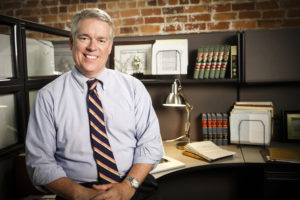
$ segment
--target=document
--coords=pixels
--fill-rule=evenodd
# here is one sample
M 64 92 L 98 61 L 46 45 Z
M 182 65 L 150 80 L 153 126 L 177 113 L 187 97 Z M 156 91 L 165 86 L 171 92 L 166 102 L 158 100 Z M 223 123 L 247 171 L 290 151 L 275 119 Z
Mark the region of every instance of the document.
M 188 143 L 190 144 L 186 145 L 185 150 L 189 152 L 197 155 L 209 161 L 211 161 L 226 157 L 231 156 L 235 154 L 235 152 L 229 151 L 222 148 L 218 146 L 211 141 L 201 141 L 199 142 Z

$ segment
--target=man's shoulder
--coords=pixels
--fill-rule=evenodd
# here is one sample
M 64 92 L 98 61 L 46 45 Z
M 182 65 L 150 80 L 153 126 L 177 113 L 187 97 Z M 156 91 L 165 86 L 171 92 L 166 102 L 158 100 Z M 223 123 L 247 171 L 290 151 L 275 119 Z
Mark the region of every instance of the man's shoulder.
M 67 72 L 61 75 L 40 89 L 40 93 L 45 93 L 49 92 L 58 91 L 63 88 L 64 83 L 71 78 L 71 71 Z
M 111 79 L 120 80 L 118 81 L 126 82 L 128 84 L 133 85 L 137 85 L 142 84 L 140 80 L 128 74 L 115 70 L 111 69 L 107 69 L 107 71 Z

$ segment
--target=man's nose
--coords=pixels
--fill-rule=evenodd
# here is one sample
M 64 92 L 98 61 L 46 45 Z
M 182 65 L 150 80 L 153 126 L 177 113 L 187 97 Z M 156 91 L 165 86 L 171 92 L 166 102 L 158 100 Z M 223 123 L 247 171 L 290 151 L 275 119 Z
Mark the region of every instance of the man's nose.
M 95 51 L 97 47 L 96 41 L 97 43 L 97 41 L 93 39 L 91 39 L 87 47 L 87 50 L 90 51 Z

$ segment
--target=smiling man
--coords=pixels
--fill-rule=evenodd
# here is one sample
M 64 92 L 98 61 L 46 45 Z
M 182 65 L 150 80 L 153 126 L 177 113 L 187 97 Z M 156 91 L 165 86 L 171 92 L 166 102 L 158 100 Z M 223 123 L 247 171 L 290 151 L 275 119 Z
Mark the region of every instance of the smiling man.
M 111 52 L 113 41 L 113 26 L 112 21 L 108 14 L 98 9 L 87 9 L 73 16 L 71 27 L 70 45 L 75 63 L 73 70 L 62 75 L 44 87 L 38 92 L 29 121 L 26 139 L 26 162 L 29 175 L 34 185 L 42 191 L 51 191 L 57 194 L 57 199 L 125 199 L 157 199 L 155 179 L 148 173 L 159 162 L 163 154 L 163 150 L 157 116 L 153 108 L 150 96 L 141 82 L 133 77 L 104 67 Z

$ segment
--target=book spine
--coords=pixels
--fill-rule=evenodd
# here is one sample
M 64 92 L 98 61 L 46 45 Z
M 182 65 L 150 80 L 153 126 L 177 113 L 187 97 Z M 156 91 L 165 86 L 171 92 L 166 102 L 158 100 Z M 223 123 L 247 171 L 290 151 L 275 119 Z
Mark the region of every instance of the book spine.
M 204 77 L 205 68 L 208 56 L 208 47 L 204 47 L 203 52 L 203 56 L 202 61 L 200 65 L 199 76 L 198 78 L 201 79 L 205 78 Z
M 231 46 L 230 62 L 232 63 L 230 63 L 231 69 L 231 78 L 238 78 L 238 66 L 237 61 L 238 63 L 237 58 L 237 46 Z
M 222 132 L 222 115 L 221 113 L 217 113 L 216 115 L 217 121 L 217 126 L 216 124 L 217 128 L 217 145 L 222 145 L 222 135 L 223 137 Z
M 203 53 L 203 48 L 199 48 L 198 51 L 196 61 L 195 67 L 194 74 L 193 78 L 196 79 L 198 79 L 199 75 L 200 67 L 202 59 Z
M 212 123 L 212 140 L 216 145 L 217 143 L 217 122 L 216 115 L 215 113 L 211 113 Z
M 217 45 L 214 49 L 212 61 L 211 66 L 209 77 L 210 79 L 214 79 L 215 77 L 216 68 L 218 57 L 219 52 L 219 48 Z
M 221 63 L 220 78 L 222 79 L 226 78 L 225 77 L 226 70 L 229 56 L 230 46 L 226 45 L 225 48 L 223 58 L 222 65 Z
M 208 134 L 207 119 L 207 115 L 206 113 L 202 113 L 202 127 L 203 139 L 204 141 L 208 140 Z
M 208 136 L 208 140 L 212 141 L 212 118 L 211 113 L 207 113 L 207 122 Z
M 219 48 L 219 52 L 217 60 L 215 74 L 215 78 L 218 79 L 220 78 L 220 74 L 221 66 L 223 58 L 224 52 L 224 46 L 220 46 Z
M 222 116 L 222 140 L 223 138 L 222 144 L 224 145 L 228 145 L 228 115 L 227 113 L 223 113 Z
M 204 79 L 208 79 L 209 77 L 210 70 L 213 56 L 213 52 L 214 48 L 213 47 L 209 47 L 207 61 L 205 66 L 204 75 Z

